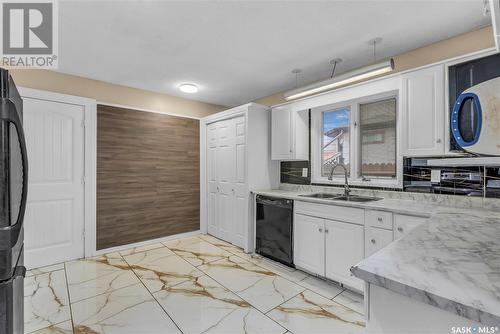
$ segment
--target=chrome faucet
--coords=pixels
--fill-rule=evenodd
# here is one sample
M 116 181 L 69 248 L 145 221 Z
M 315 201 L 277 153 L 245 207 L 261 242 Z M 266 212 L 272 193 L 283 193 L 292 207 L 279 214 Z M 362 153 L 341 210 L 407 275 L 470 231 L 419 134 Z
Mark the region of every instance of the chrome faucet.
M 329 176 L 328 177 L 328 178 L 331 182 L 333 179 L 333 174 L 335 169 L 339 166 L 343 168 L 344 170 L 345 183 L 344 184 L 344 195 L 345 197 L 349 197 L 350 192 L 350 188 L 348 182 L 348 171 L 346 167 L 343 163 L 335 163 L 337 164 L 333 165 Z

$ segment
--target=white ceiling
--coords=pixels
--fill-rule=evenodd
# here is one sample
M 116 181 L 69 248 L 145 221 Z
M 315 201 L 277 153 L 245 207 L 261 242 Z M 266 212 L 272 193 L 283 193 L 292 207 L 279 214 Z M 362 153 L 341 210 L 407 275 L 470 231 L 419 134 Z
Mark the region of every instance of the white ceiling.
M 119 84 L 226 106 L 234 106 L 295 87 L 295 77 L 290 71 L 295 68 L 303 69 L 298 81 L 300 86 L 329 76 L 331 68 L 328 60 L 339 57 L 345 60 L 338 68 L 340 72 L 373 62 L 372 47 L 366 42 L 379 36 L 384 39 L 378 49 L 378 58 L 388 57 L 490 24 L 491 18 L 482 16 L 483 0 L 443 0 L 425 1 L 421 0 L 333 1 L 61 1 L 59 7 L 60 44 L 59 71 Z M 178 85 L 185 82 L 197 83 L 201 92 L 192 95 L 179 92 Z

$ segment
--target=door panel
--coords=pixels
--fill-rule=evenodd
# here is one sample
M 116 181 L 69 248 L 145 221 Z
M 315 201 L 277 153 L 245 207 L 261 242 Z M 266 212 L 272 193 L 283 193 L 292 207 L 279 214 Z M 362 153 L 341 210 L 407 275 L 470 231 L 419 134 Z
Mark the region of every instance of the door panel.
M 217 210 L 219 237 L 225 241 L 234 242 L 233 206 L 233 196 L 235 173 L 235 158 L 234 135 L 234 124 L 231 119 L 218 122 L 217 127 L 217 151 L 216 158 L 218 163 L 216 169 L 218 193 L 217 200 Z
M 299 214 L 294 214 L 294 264 L 299 268 L 304 269 L 312 273 L 324 276 L 325 272 L 324 261 L 324 235 L 323 231 L 324 225 L 324 219 L 312 217 Z
M 84 253 L 83 237 L 84 233 L 84 186 L 83 182 L 84 170 L 84 140 L 83 126 L 84 111 L 82 106 L 49 101 L 24 98 L 24 126 L 26 137 L 29 165 L 29 186 L 27 207 L 25 219 L 25 245 L 26 263 L 29 268 L 37 267 L 83 257 Z
M 207 127 L 207 180 L 208 199 L 207 204 L 208 233 L 214 235 L 218 235 L 217 199 L 217 159 L 216 161 L 217 153 L 217 124 L 212 124 Z
M 245 116 L 233 118 L 235 135 L 235 172 L 234 195 L 234 215 L 233 219 L 234 229 L 234 243 L 241 247 L 245 247 L 245 236 L 248 234 L 244 231 L 248 226 L 247 222 L 249 218 L 249 214 L 248 210 L 249 204 L 249 196 L 247 184 L 246 155 L 246 125 Z
M 362 260 L 364 256 L 364 226 L 335 221 L 325 220 L 325 235 L 326 277 L 333 280 L 346 284 L 359 290 L 363 290 L 363 281 L 353 276 L 350 271 L 350 268 Z

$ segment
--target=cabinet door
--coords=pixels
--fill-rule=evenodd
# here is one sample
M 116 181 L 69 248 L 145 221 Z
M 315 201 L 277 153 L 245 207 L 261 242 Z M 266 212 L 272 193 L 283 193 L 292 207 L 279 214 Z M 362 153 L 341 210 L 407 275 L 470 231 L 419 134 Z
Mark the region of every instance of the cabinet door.
M 363 281 L 353 276 L 350 271 L 350 268 L 362 260 L 364 256 L 364 227 L 360 225 L 328 220 L 325 220 L 325 269 L 327 278 L 343 283 L 359 290 L 363 290 Z
M 370 227 L 366 227 L 365 234 L 365 258 L 371 255 L 389 244 L 393 241 L 393 230 L 387 230 L 379 228 Z
M 425 217 L 411 216 L 407 215 L 395 214 L 394 217 L 394 240 L 399 239 L 411 230 L 429 218 Z
M 294 263 L 297 267 L 318 275 L 324 276 L 325 271 L 324 262 L 324 219 L 312 217 L 299 214 L 294 214 Z
M 272 110 L 271 117 L 271 152 L 272 160 L 287 160 L 292 158 L 292 134 L 291 136 L 292 124 L 291 115 L 290 111 L 284 108 L 276 108 Z
M 444 154 L 445 150 L 445 145 L 444 141 L 446 125 L 445 124 L 445 113 L 447 109 L 445 105 L 445 92 L 444 65 L 440 65 L 408 73 L 402 76 L 403 84 L 403 92 L 402 96 L 403 120 L 402 134 L 403 142 L 403 154 L 407 156 L 417 156 L 440 155 Z

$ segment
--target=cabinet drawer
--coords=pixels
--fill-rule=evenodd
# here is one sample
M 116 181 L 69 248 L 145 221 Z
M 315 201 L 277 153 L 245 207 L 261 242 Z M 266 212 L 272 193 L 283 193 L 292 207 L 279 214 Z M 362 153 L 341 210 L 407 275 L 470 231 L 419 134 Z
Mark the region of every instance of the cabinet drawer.
M 389 230 L 379 228 L 371 227 L 365 227 L 365 257 L 369 256 L 388 245 L 393 241 L 393 232 Z
M 326 204 L 320 204 L 307 202 L 295 201 L 294 206 L 295 213 L 339 221 L 352 223 L 360 225 L 364 225 L 364 209 L 353 208 Z
M 366 210 L 365 213 L 365 221 L 367 226 L 369 226 L 391 230 L 393 229 L 393 214 L 390 212 L 374 210 Z
M 399 239 L 411 230 L 422 223 L 428 219 L 428 217 L 412 216 L 407 215 L 395 214 L 394 217 L 394 239 Z

